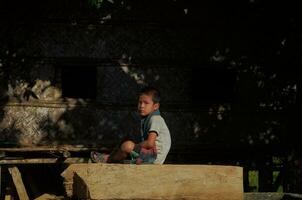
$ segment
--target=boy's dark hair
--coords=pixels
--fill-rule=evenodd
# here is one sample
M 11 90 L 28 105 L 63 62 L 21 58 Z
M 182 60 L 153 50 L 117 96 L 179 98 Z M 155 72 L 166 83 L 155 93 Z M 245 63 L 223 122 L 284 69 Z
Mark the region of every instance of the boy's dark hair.
M 160 101 L 160 94 L 159 90 L 154 87 L 150 86 L 145 86 L 147 87 L 142 88 L 139 93 L 139 97 L 140 96 L 144 94 L 147 95 L 152 95 L 152 99 L 154 103 L 159 103 Z

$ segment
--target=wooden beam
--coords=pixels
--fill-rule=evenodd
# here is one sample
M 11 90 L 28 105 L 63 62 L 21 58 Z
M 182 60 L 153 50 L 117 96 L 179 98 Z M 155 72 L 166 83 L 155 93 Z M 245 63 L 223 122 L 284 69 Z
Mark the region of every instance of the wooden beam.
M 24 185 L 22 179 L 21 174 L 17 167 L 10 167 L 8 168 L 10 175 L 11 173 L 12 178 L 18 194 L 20 200 L 29 200 L 29 198 Z
M 34 199 L 35 200 L 63 200 L 66 199 L 62 196 L 57 196 L 52 194 L 48 194 L 46 193 Z
M 58 152 L 71 151 L 75 152 L 86 151 L 95 150 L 100 148 L 92 147 L 86 147 L 83 145 L 63 145 L 61 146 L 42 146 L 24 147 L 20 147 L 4 148 L 0 148 L 0 152 L 28 152 L 47 151 L 54 151 Z
M 90 158 L 86 158 L 75 157 L 71 158 L 62 159 L 58 158 L 40 158 L 22 159 L 18 159 L 4 160 L 0 160 L 0 165 L 4 165 L 19 164 L 47 164 L 64 163 L 68 163 L 66 164 L 73 163 L 87 163 L 91 162 Z
M 163 199 L 212 200 L 243 200 L 243 190 L 242 167 L 233 166 L 203 165 L 135 165 L 107 164 L 93 163 L 91 164 L 75 164 L 71 165 L 61 174 L 64 178 L 64 184 L 67 196 L 79 199 Z

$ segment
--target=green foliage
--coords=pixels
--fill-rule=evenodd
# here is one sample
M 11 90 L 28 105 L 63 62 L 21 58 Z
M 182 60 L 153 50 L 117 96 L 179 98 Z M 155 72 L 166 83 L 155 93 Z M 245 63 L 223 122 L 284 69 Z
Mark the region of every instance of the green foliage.
M 259 192 L 259 171 L 257 170 L 250 170 L 248 173 L 249 192 Z M 277 180 L 277 178 L 280 173 L 280 171 L 272 171 L 273 178 L 273 182 L 274 184 Z M 276 192 L 283 192 L 283 185 L 281 184 L 282 185 L 278 185 L 277 191 L 273 191 Z
M 278 176 L 280 173 L 280 171 L 273 171 L 273 182 L 275 182 L 276 181 Z M 279 185 L 276 192 L 283 192 L 283 186 L 281 185 Z
M 255 170 L 252 170 L 248 172 L 248 176 L 249 186 L 251 188 L 249 188 L 251 192 L 257 192 L 259 188 L 259 172 Z
M 89 4 L 94 7 L 98 9 L 100 8 L 103 2 L 103 0 L 89 0 Z

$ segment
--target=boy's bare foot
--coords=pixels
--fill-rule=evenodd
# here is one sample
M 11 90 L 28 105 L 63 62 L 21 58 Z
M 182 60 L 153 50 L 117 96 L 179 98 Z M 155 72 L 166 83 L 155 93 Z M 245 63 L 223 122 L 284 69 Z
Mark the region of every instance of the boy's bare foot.
M 90 154 L 91 160 L 96 163 L 107 163 L 109 156 L 109 154 L 100 153 L 95 151 L 92 151 Z

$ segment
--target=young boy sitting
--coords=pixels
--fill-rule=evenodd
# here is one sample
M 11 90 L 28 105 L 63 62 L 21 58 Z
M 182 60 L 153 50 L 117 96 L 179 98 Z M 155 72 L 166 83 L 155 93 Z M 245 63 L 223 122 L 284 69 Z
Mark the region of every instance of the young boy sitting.
M 110 155 L 96 152 L 91 152 L 91 158 L 93 162 L 118 163 L 122 162 L 129 156 L 131 157 L 132 163 L 141 164 L 163 164 L 170 149 L 171 143 L 171 139 L 169 130 L 163 118 L 161 117 L 159 109 L 160 105 L 160 96 L 159 92 L 156 88 L 150 87 L 146 87 L 141 90 L 139 94 L 138 105 L 138 113 L 141 119 L 141 125 L 140 130 L 141 142 L 137 144 L 130 140 L 124 141 L 117 150 L 112 152 Z

